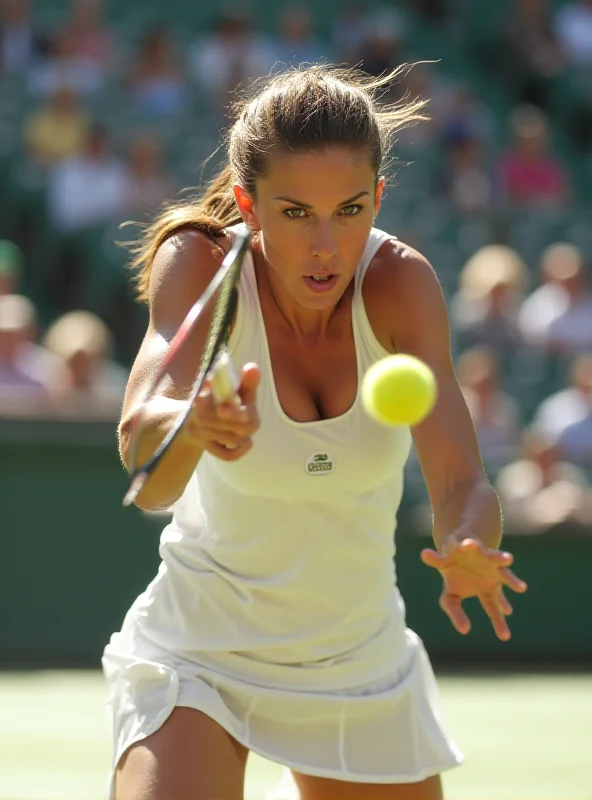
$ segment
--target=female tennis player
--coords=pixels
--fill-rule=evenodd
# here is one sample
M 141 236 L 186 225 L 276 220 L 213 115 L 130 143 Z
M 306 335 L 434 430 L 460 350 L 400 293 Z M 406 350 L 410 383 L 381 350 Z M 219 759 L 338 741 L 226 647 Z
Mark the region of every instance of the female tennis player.
M 103 653 L 114 736 L 113 799 L 125 800 L 240 800 L 249 750 L 290 768 L 302 800 L 434 800 L 443 798 L 440 774 L 463 760 L 443 727 L 434 676 L 420 639 L 406 627 L 404 605 L 395 582 L 393 534 L 412 437 L 421 461 L 433 509 L 434 549 L 425 549 L 422 560 L 443 575 L 442 608 L 462 635 L 471 629 L 461 601 L 477 596 L 501 640 L 508 639 L 506 586 L 521 593 L 527 587 L 510 570 L 513 556 L 500 550 L 501 524 L 498 498 L 484 475 L 472 424 L 451 364 L 447 311 L 435 272 L 423 256 L 374 226 L 383 191 L 382 165 L 397 130 L 422 118 L 422 103 L 382 106 L 378 98 L 396 75 L 372 81 L 358 73 L 314 66 L 275 77 L 240 106 L 229 139 L 228 163 L 200 200 L 167 210 L 147 231 L 137 258 L 140 293 L 150 306 L 150 323 L 129 380 L 120 431 L 122 458 L 128 453 L 130 421 L 178 326 L 218 269 L 239 223 L 245 222 L 255 234 L 240 277 L 237 309 L 227 347 L 240 372 L 240 405 L 216 404 L 208 386 L 197 398 L 188 423 L 136 498 L 144 510 L 173 509 L 160 543 L 161 566 L 154 580 L 135 602 Z M 365 414 L 360 403 L 360 380 L 372 363 L 394 351 L 412 354 L 430 365 L 439 383 L 439 401 L 427 419 L 413 429 L 381 427 Z M 211 316 L 206 313 L 170 370 L 169 388 L 152 402 L 144 423 L 143 456 L 151 454 L 173 424 L 196 374 Z

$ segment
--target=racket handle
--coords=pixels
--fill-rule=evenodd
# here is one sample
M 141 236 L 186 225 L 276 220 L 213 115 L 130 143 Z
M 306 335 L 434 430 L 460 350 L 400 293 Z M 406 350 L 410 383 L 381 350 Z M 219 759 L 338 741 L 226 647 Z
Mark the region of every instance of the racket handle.
M 233 364 L 228 352 L 224 349 L 218 357 L 213 367 L 210 375 L 211 389 L 214 398 L 217 403 L 230 403 L 234 405 L 240 405 L 240 398 L 238 394 L 240 383 Z
M 144 472 L 139 472 L 132 480 L 123 500 L 123 505 L 126 507 L 131 505 L 136 499 L 139 493 L 143 487 L 148 477 L 148 474 Z

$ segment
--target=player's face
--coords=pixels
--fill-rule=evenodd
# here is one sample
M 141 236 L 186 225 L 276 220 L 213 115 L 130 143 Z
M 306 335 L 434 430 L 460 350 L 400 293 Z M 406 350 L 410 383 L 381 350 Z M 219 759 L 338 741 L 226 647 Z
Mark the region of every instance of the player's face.
M 335 305 L 351 281 L 361 258 L 380 204 L 384 181 L 377 181 L 367 152 L 342 148 L 330 148 L 316 152 L 274 154 L 270 161 L 266 175 L 257 181 L 256 197 L 252 198 L 239 187 L 235 187 L 235 194 L 245 220 L 261 232 L 262 250 L 270 270 L 270 278 L 277 289 L 308 309 L 328 309 Z

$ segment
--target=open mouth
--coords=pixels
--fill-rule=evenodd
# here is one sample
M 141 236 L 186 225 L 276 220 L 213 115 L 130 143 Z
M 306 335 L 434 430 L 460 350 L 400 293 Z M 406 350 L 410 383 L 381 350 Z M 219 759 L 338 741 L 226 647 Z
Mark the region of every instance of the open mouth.
M 327 275 L 312 275 L 304 277 L 304 281 L 311 290 L 318 292 L 328 291 L 334 287 L 339 276 L 332 274 Z

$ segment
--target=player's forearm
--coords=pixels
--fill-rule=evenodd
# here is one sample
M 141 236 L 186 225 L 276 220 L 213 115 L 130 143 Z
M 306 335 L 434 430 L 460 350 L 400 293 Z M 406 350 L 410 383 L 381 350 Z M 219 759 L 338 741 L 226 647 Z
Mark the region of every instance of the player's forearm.
M 443 507 L 433 510 L 433 537 L 436 548 L 440 551 L 445 540 L 451 536 L 461 540 L 468 537 L 480 539 L 486 548 L 498 548 L 502 537 L 502 516 L 498 495 L 484 476 L 483 478 L 461 484 L 454 488 Z
M 180 496 L 196 467 L 203 452 L 201 448 L 181 433 L 172 444 L 136 498 L 135 503 L 139 508 L 148 511 L 156 511 L 169 508 Z M 142 433 L 139 439 L 136 464 L 143 464 L 150 458 L 167 434 L 186 406 L 186 402 L 164 397 L 157 397 L 147 406 L 142 424 Z M 120 454 L 125 465 L 129 470 L 129 436 L 132 414 L 128 414 L 123 419 L 119 427 Z

